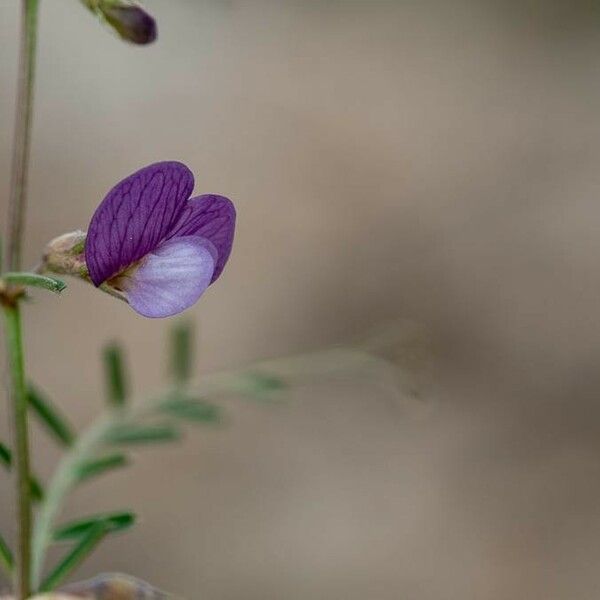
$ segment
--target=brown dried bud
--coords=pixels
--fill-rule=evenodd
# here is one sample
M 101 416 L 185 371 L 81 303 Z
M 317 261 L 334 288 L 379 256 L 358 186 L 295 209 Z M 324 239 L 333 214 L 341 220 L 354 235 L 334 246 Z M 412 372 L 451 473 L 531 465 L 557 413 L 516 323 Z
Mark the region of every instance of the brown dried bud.
M 54 239 L 48 243 L 44 251 L 42 267 L 42 271 L 49 271 L 58 274 L 66 274 L 81 278 L 89 281 L 88 270 L 86 265 L 84 252 L 85 248 L 86 233 L 79 230 L 64 234 Z

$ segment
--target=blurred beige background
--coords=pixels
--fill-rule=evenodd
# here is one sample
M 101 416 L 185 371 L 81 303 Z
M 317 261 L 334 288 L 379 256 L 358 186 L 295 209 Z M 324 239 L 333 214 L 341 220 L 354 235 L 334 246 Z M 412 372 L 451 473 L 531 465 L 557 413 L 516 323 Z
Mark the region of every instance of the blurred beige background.
M 600 7 L 593 1 L 478 1 L 462 2 L 227 0 L 147 1 L 159 24 L 159 41 L 150 48 L 131 48 L 110 37 L 74 0 L 43 0 L 27 245 L 27 260 L 34 264 L 45 241 L 62 232 L 86 226 L 97 203 L 117 180 L 149 162 L 170 158 L 185 161 L 197 175 L 197 192 L 222 192 L 235 200 L 240 218 L 233 255 L 224 276 L 191 312 L 201 328 L 200 368 L 205 372 L 345 341 L 379 323 L 402 316 L 423 324 L 434 341 L 436 361 L 425 414 L 394 409 L 376 384 L 335 383 L 293 390 L 289 405 L 269 409 L 242 402 L 231 404 L 232 424 L 224 431 L 191 434 L 184 446 L 141 454 L 136 468 L 86 488 L 72 499 L 69 514 L 132 506 L 141 513 L 141 525 L 130 534 L 110 540 L 78 573 L 82 577 L 103 570 L 128 571 L 187 597 L 217 600 L 415 600 L 596 599 L 600 591 L 600 205 Z M 100 345 L 116 336 L 127 343 L 139 393 L 161 385 L 165 323 L 145 320 L 112 299 L 74 281 L 66 294 L 27 306 L 28 356 L 33 377 L 83 426 L 101 407 Z M 4 216 L 12 130 L 18 13 L 16 0 L 0 0 L 0 199 Z M 37 466 L 47 475 L 58 456 L 45 437 L 37 435 Z M 1 480 L 0 526 L 11 527 L 6 479 Z

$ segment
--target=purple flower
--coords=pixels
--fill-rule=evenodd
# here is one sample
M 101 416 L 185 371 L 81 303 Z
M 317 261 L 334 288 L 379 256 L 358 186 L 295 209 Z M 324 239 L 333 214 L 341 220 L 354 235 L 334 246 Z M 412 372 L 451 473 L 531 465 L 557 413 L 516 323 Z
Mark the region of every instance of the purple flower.
M 114 2 L 103 2 L 101 5 L 101 11 L 106 20 L 118 33 L 122 38 L 136 44 L 147 44 L 153 42 L 157 36 L 156 22 L 142 7 L 134 3 Z
M 219 277 L 230 255 L 235 227 L 235 209 L 230 200 L 219 195 L 203 195 L 189 199 L 194 186 L 193 173 L 184 165 L 177 162 L 159 162 L 141 169 L 117 184 L 104 199 L 92 217 L 85 245 L 85 258 L 90 279 L 97 286 L 102 286 L 122 295 L 137 312 L 147 317 L 166 317 L 182 312 L 196 302 L 210 284 Z

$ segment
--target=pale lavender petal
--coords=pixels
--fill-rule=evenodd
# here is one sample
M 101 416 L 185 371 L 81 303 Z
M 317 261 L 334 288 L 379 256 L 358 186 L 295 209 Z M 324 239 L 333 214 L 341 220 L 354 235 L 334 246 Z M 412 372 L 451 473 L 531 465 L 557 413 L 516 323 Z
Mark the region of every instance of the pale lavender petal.
M 138 171 L 117 184 L 108 194 L 93 215 L 88 232 L 85 250 L 86 261 L 92 281 L 97 286 L 155 249 L 177 222 L 193 189 L 194 179 L 190 170 L 183 164 L 171 161 L 153 164 Z
M 211 242 L 201 237 L 189 236 L 165 241 L 141 261 L 139 266 L 125 272 L 114 281 L 115 286 L 122 290 L 132 308 L 144 316 L 155 318 L 171 316 L 180 313 L 194 304 L 210 284 L 215 265 L 214 257 L 217 252 Z
M 218 251 L 218 257 L 212 281 L 216 280 L 220 275 L 229 257 L 231 251 L 235 229 L 236 213 L 234 206 L 228 198 L 217 195 L 207 194 L 190 199 L 186 204 L 177 222 L 168 234 L 168 238 L 173 238 L 190 235 L 195 235 L 203 237 L 211 241 Z

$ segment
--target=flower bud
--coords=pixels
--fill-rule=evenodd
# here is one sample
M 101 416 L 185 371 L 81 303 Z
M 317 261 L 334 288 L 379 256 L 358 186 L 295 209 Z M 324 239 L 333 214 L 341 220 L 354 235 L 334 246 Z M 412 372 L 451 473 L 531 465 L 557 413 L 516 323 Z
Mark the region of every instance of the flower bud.
M 58 274 L 67 274 L 89 280 L 88 271 L 85 260 L 84 250 L 87 233 L 77 230 L 62 235 L 50 241 L 47 245 L 44 251 L 42 266 L 42 270 L 52 272 Z
M 137 44 L 147 44 L 153 42 L 157 36 L 157 29 L 155 20 L 149 13 L 136 2 L 132 0 L 82 0 L 84 4 L 102 20 L 110 26 L 124 40 Z
M 36 271 L 40 273 L 49 272 L 62 275 L 70 275 L 91 283 L 89 272 L 85 257 L 85 248 L 87 233 L 79 230 L 62 235 L 50 241 L 45 248 L 41 264 Z M 121 300 L 127 301 L 125 296 L 120 290 L 106 282 L 98 287 L 103 291 Z

